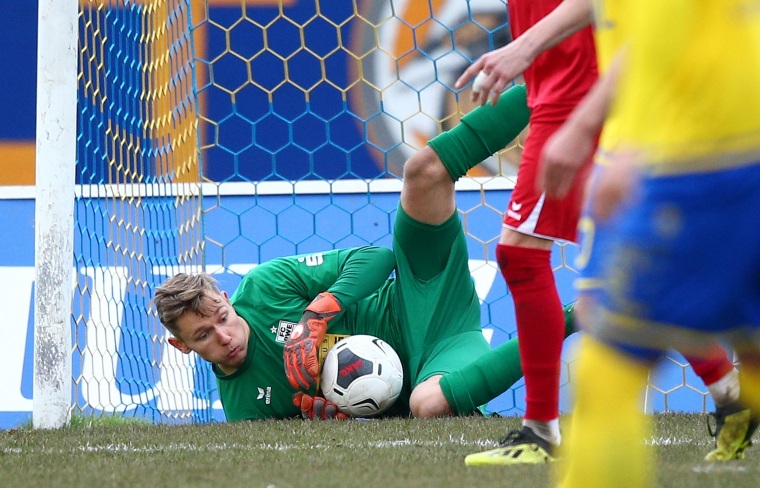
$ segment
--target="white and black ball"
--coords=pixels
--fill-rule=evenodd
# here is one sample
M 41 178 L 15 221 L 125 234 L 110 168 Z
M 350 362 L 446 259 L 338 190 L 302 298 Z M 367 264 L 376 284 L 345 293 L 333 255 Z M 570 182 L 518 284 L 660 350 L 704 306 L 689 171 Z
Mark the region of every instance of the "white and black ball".
M 400 395 L 403 383 L 403 369 L 398 355 L 392 347 L 381 339 L 368 335 L 355 335 L 346 338 L 334 345 L 328 352 L 322 367 L 321 378 L 321 387 L 324 397 L 337 405 L 342 412 L 353 417 L 370 417 L 378 415 L 387 410 Z

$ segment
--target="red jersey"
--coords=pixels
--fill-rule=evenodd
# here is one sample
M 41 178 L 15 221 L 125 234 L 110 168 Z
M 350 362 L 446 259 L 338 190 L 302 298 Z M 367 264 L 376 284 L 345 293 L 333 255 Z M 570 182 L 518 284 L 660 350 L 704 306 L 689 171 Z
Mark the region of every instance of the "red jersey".
M 528 93 L 528 104 L 533 114 L 531 120 L 542 114 L 549 116 L 553 115 L 566 117 L 588 92 L 598 77 L 595 47 L 592 27 L 589 26 L 571 36 L 556 46 L 539 55 L 527 70 L 523 73 Z M 508 0 L 509 21 L 512 37 L 516 38 L 556 8 L 563 0 Z

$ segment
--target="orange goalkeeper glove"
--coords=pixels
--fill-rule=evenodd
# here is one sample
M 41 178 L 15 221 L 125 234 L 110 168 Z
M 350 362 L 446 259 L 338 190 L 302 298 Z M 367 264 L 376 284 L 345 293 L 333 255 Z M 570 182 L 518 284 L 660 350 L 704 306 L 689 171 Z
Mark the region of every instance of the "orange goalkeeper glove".
M 286 376 L 293 389 L 307 389 L 316 384 L 319 371 L 317 351 L 323 340 L 327 330 L 327 322 L 340 313 L 341 308 L 335 297 L 330 292 L 323 292 L 318 295 L 309 305 L 298 323 L 294 328 L 284 347 L 284 359 Z
M 304 419 L 317 420 L 328 420 L 330 419 L 345 420 L 349 418 L 347 415 L 339 411 L 337 405 L 329 401 L 322 397 L 316 396 L 311 396 L 302 392 L 298 392 L 294 394 L 293 400 L 294 406 L 301 408 L 301 414 Z

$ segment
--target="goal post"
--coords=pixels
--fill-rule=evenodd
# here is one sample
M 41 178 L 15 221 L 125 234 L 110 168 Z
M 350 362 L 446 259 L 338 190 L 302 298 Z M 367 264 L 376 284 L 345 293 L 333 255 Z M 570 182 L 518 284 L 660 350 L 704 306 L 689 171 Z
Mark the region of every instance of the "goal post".
M 75 166 L 76 156 L 76 124 L 78 0 L 38 0 L 38 23 L 36 161 L 35 251 L 35 301 L 33 421 L 34 428 L 57 428 L 68 424 L 72 395 L 71 336 L 70 330 L 73 272 L 71 264 L 73 250 Z

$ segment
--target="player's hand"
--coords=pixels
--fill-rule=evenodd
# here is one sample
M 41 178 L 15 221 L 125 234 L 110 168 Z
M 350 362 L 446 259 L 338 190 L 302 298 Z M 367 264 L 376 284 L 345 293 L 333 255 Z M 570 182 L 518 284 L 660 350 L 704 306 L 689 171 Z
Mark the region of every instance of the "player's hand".
M 541 154 L 538 174 L 536 180 L 537 191 L 544 192 L 548 198 L 560 199 L 565 197 L 568 193 L 580 168 L 589 160 L 596 145 L 596 134 L 585 130 L 572 121 L 568 121 L 549 138 L 545 144 Z
M 294 393 L 293 402 L 296 407 L 300 408 L 302 417 L 311 420 L 328 420 L 330 419 L 345 420 L 349 418 L 347 415 L 339 411 L 337 405 L 319 396 L 311 396 L 303 392 Z
M 284 359 L 286 375 L 292 387 L 296 389 L 307 389 L 316 384 L 319 371 L 317 351 L 323 340 L 327 330 L 327 322 L 337 315 L 341 310 L 340 304 L 330 292 L 322 292 L 310 304 L 293 330 L 284 348 Z
M 632 151 L 618 151 L 614 156 L 612 163 L 600 173 L 591 202 L 592 217 L 600 221 L 606 221 L 623 206 L 629 206 L 634 204 L 638 197 L 638 188 L 640 176 L 638 165 L 639 155 Z
M 497 103 L 500 96 L 507 86 L 517 77 L 530 66 L 533 61 L 534 57 L 522 44 L 519 37 L 505 46 L 485 54 L 467 68 L 463 74 L 458 78 L 455 84 L 455 89 L 461 89 L 471 80 L 482 72 L 482 74 L 473 85 L 473 89 L 471 97 L 472 101 L 484 106 L 490 97 L 493 106 Z

